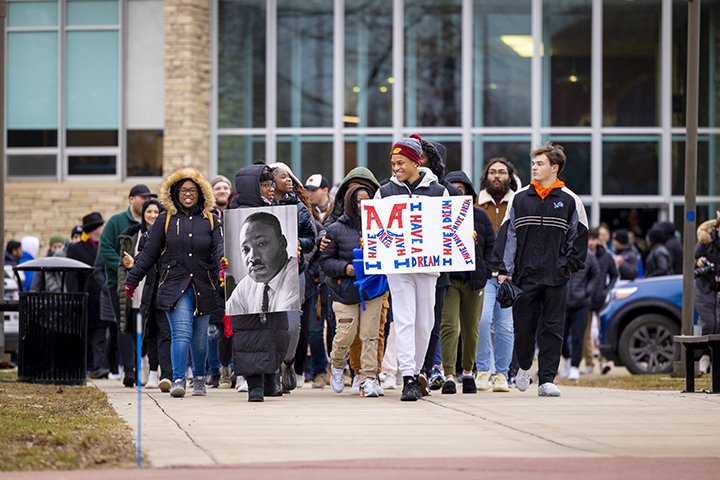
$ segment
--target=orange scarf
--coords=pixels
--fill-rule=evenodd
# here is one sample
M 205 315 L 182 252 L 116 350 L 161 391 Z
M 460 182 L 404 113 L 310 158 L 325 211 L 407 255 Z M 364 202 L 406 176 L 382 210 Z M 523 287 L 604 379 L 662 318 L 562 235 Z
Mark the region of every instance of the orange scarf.
M 546 188 L 541 186 L 537 181 L 533 180 L 530 182 L 533 186 L 540 197 L 544 200 L 549 194 L 552 190 L 557 188 L 561 188 L 565 186 L 564 182 L 558 179 L 556 179 L 554 183 L 550 187 Z

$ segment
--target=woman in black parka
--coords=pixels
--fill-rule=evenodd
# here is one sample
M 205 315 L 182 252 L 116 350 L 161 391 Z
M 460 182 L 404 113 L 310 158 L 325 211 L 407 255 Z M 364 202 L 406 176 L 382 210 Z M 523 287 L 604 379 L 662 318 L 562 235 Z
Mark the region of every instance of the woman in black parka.
M 219 272 L 223 261 L 224 248 L 221 222 L 211 211 L 214 206 L 214 196 L 211 186 L 197 169 L 186 167 L 178 170 L 165 179 L 161 187 L 159 198 L 166 210 L 159 217 L 151 229 L 146 243 L 128 276 L 126 284 L 126 293 L 131 299 L 140 280 L 159 262 L 159 279 L 156 296 L 156 308 L 165 311 L 171 328 L 171 354 L 173 373 L 173 384 L 170 392 L 173 397 L 183 397 L 185 393 L 185 379 L 188 351 L 192 349 L 193 395 L 205 396 L 205 368 L 207 353 L 207 329 L 210 315 L 218 308 L 217 296 L 221 294 L 217 286 Z

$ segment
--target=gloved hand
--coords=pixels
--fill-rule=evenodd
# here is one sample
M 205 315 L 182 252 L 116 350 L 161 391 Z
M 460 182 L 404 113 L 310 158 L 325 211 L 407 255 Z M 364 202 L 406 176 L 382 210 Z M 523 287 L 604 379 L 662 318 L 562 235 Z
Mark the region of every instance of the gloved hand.
M 232 337 L 233 333 L 232 325 L 230 319 L 230 318 L 227 314 L 223 314 L 223 321 L 224 327 L 223 332 L 225 337 L 229 338 Z
M 133 285 L 128 283 L 125 286 L 126 299 L 133 300 L 135 292 L 137 285 Z
M 220 261 L 220 265 L 218 275 L 220 286 L 221 287 L 225 287 L 225 283 L 226 271 L 229 264 L 227 259 L 226 257 L 222 257 Z

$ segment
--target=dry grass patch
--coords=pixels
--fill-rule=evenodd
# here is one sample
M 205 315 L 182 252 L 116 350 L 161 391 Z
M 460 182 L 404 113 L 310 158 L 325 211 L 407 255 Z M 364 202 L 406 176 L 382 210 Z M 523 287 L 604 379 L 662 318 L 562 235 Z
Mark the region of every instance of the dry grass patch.
M 587 377 L 581 377 L 580 381 L 576 382 L 563 382 L 569 384 L 585 387 L 606 388 L 632 390 L 674 390 L 679 392 L 685 390 L 685 379 L 672 377 L 668 375 L 659 374 L 654 375 L 607 376 Z M 711 386 L 711 379 L 709 375 L 705 375 L 695 379 L 695 387 L 697 391 L 704 390 L 710 390 Z
M 32 384 L 18 382 L 16 373 L 1 372 L 0 377 L 0 471 L 124 467 L 132 467 L 135 463 L 135 449 L 129 429 L 110 406 L 104 393 L 94 387 L 65 386 Z

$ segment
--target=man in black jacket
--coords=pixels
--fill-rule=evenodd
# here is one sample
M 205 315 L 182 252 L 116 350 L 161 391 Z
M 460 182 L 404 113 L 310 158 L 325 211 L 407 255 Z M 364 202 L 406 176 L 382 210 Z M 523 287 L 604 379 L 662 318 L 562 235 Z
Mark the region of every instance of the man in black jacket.
M 557 178 L 567 161 L 562 146 L 549 143 L 530 152 L 532 183 L 517 192 L 508 207 L 495 245 L 493 262 L 499 272 L 498 280 L 501 285 L 506 279 L 512 279 L 525 293 L 514 303 L 515 348 L 520 366 L 516 379 L 517 390 L 525 391 L 530 385 L 529 369 L 532 365 L 536 338 L 539 346 L 538 396 L 560 396 L 560 392 L 553 382 L 560 358 L 566 308 L 566 288 L 570 275 L 583 268 L 587 250 L 588 223 L 584 207 L 580 199 Z
M 600 238 L 600 233 L 599 228 L 590 228 L 588 236 L 588 246 L 590 251 L 593 252 L 598 262 L 601 275 L 600 287 L 593 293 L 590 308 L 590 312 L 586 329 L 584 341 L 583 355 L 586 363 L 586 373 L 591 373 L 593 369 L 593 359 L 594 341 L 592 337 L 592 325 L 594 316 L 599 319 L 599 313 L 603 306 L 608 292 L 614 285 L 618 278 L 618 274 L 613 257 L 606 249 Z M 610 367 L 605 359 L 601 357 L 600 362 L 600 369 L 602 374 L 606 374 L 610 371 Z

